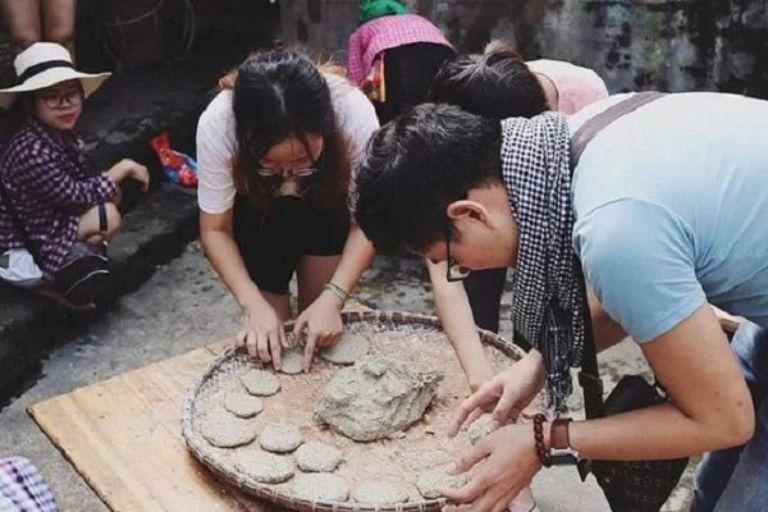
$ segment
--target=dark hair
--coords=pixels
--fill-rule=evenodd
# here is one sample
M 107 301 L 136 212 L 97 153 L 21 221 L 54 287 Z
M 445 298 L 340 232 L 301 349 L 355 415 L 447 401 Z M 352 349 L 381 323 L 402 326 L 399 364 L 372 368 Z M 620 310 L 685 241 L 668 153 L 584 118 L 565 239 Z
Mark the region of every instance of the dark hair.
M 493 43 L 486 48 L 485 53 L 461 56 L 445 64 L 438 72 L 433 83 L 430 100 L 437 102 L 454 104 L 469 112 L 494 119 L 504 119 L 510 117 L 532 117 L 550 109 L 544 91 L 535 74 L 531 71 L 517 52 L 502 44 Z
M 445 211 L 449 203 L 465 197 L 470 189 L 501 180 L 500 157 L 501 131 L 499 122 L 465 112 L 455 106 L 431 104 L 423 104 L 406 112 L 376 132 L 368 144 L 364 160 L 358 170 L 356 181 L 358 195 L 356 213 L 357 222 L 379 252 L 407 251 L 421 252 L 444 236 L 447 219 Z
M 250 55 L 237 69 L 232 104 L 234 113 L 238 148 L 233 167 L 233 175 L 236 188 L 247 195 L 255 207 L 267 211 L 273 201 L 271 191 L 255 171 L 260 166 L 259 161 L 272 146 L 288 137 L 294 136 L 301 141 L 309 153 L 306 135 L 310 133 L 322 135 L 324 139 L 323 155 L 318 163 L 320 170 L 306 196 L 317 208 L 333 208 L 346 200 L 351 172 L 346 140 L 337 127 L 330 91 L 324 76 L 307 56 L 295 50 L 271 50 Z

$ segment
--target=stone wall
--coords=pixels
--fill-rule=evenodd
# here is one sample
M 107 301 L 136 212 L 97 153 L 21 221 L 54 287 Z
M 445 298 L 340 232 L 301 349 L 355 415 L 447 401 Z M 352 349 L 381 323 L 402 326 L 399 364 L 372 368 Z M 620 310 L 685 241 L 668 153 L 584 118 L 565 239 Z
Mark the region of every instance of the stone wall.
M 768 98 L 768 0 L 409 0 L 412 10 L 433 20 L 461 51 L 478 52 L 493 36 L 507 39 L 528 59 L 544 57 L 565 60 L 593 68 L 604 78 L 612 92 L 646 89 L 677 91 L 694 90 L 717 90 L 743 93 Z M 283 35 L 288 41 L 303 43 L 343 62 L 347 38 L 357 25 L 355 0 L 281 0 Z

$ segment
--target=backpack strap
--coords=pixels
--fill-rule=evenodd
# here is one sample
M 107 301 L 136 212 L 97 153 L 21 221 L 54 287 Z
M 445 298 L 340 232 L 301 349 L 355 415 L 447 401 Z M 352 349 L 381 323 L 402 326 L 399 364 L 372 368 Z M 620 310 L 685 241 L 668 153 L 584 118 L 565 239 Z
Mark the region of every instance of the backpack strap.
M 601 113 L 591 118 L 582 125 L 571 138 L 570 155 L 571 153 L 571 168 L 575 169 L 582 153 L 590 141 L 604 128 L 623 115 L 630 113 L 647 104 L 666 95 L 656 91 L 648 91 L 634 94 L 634 95 L 613 105 Z
M 610 107 L 603 112 L 590 119 L 579 128 L 571 139 L 570 157 L 572 170 L 575 170 L 581 155 L 588 144 L 600 131 L 617 119 L 665 95 L 663 93 L 652 91 L 638 93 Z M 585 323 L 585 339 L 581 370 L 578 377 L 584 393 L 586 418 L 595 418 L 603 415 L 603 391 L 602 382 L 599 375 L 593 331 L 586 293 L 583 301 L 587 305 Z M 577 267 L 584 278 L 581 267 L 578 263 Z

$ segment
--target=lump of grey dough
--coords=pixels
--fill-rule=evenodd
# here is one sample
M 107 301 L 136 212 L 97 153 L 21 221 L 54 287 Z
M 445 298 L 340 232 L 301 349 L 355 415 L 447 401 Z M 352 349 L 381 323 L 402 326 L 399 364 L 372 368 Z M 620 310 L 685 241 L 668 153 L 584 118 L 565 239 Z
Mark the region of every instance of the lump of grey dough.
M 224 408 L 233 414 L 241 418 L 250 418 L 260 413 L 263 409 L 263 402 L 258 398 L 242 392 L 233 392 L 226 395 L 223 402 Z
M 360 334 L 350 333 L 344 333 L 337 343 L 320 352 L 320 356 L 324 359 L 332 363 L 342 365 L 350 365 L 355 363 L 367 355 L 370 349 L 370 342 L 367 338 Z
M 201 421 L 200 431 L 202 435 L 211 445 L 221 448 L 233 448 L 251 443 L 257 436 L 257 428 L 253 423 L 247 420 L 234 417 L 222 408 L 217 408 Z
M 418 490 L 423 497 L 427 499 L 438 499 L 443 497 L 441 489 L 449 488 L 456 489 L 465 485 L 468 481 L 468 476 L 464 475 L 453 476 L 439 470 L 430 470 L 420 474 L 416 484 Z
M 296 452 L 296 460 L 299 468 L 304 471 L 313 472 L 331 472 L 335 470 L 341 462 L 342 458 L 342 452 L 333 446 L 317 441 L 311 441 L 300 446 Z
M 299 348 L 292 348 L 286 349 L 281 355 L 281 366 L 279 372 L 290 375 L 295 375 L 300 374 L 303 370 L 302 364 L 303 354 Z
M 262 448 L 270 452 L 283 453 L 292 452 L 302 444 L 304 440 L 299 428 L 295 425 L 290 423 L 268 423 L 262 430 L 259 436 L 259 440 Z
M 474 422 L 469 425 L 467 432 L 471 444 L 474 445 L 486 436 L 492 432 L 492 426 L 493 418 L 491 414 L 483 414 L 477 418 Z
M 298 474 L 293 482 L 292 491 L 296 498 L 312 501 L 333 502 L 347 502 L 349 495 L 349 486 L 345 479 L 337 475 L 328 473 Z
M 242 375 L 240 380 L 250 394 L 258 396 L 270 396 L 276 394 L 280 389 L 280 384 L 275 375 L 270 372 L 265 370 L 253 369 Z
M 391 482 L 375 480 L 361 482 L 354 490 L 352 495 L 355 502 L 373 505 L 391 505 L 399 503 L 406 503 L 409 499 L 409 493 L 407 488 L 402 484 Z
M 409 367 L 406 363 L 382 356 L 370 356 L 350 367 L 338 371 L 316 402 L 315 413 L 317 419 L 344 435 L 356 441 L 371 441 L 388 437 L 394 433 L 405 429 L 420 419 L 435 396 L 441 376 L 434 372 L 420 372 Z
M 252 453 L 242 454 L 236 464 L 236 468 L 241 472 L 259 482 L 269 484 L 275 484 L 284 482 L 293 477 L 295 470 L 294 466 L 291 460 L 286 457 L 282 457 L 266 452 L 250 452 Z

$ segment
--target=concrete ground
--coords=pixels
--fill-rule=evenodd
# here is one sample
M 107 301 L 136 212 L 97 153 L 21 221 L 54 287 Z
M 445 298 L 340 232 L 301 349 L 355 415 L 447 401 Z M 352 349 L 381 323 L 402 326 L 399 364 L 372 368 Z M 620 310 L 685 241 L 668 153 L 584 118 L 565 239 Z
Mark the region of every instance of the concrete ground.
M 51 485 L 62 511 L 95 512 L 107 509 L 25 413 L 27 407 L 39 401 L 147 364 L 180 354 L 235 332 L 239 323 L 239 314 L 234 302 L 213 274 L 203 257 L 198 243 L 192 243 L 181 257 L 160 268 L 142 288 L 120 299 L 114 309 L 97 322 L 55 349 L 43 363 L 39 373 L 30 376 L 26 391 L 0 411 L 0 456 L 13 454 L 24 455 L 36 463 Z M 373 308 L 404 310 L 430 313 L 434 310 L 425 273 L 420 261 L 380 257 L 366 273 L 355 297 Z M 572 468 L 542 471 L 534 482 L 534 491 L 542 511 L 608 511 L 608 507 L 592 477 L 583 485 Z M 602 358 L 602 370 L 608 385 L 622 374 L 646 369 L 636 347 L 629 342 L 624 342 Z M 669 512 L 686 510 L 690 495 L 690 477 L 688 473 L 664 510 Z M 510 296 L 504 298 L 505 322 L 502 327 L 502 335 L 509 335 L 508 309 Z M 581 401 L 575 396 L 572 406 L 578 408 Z

